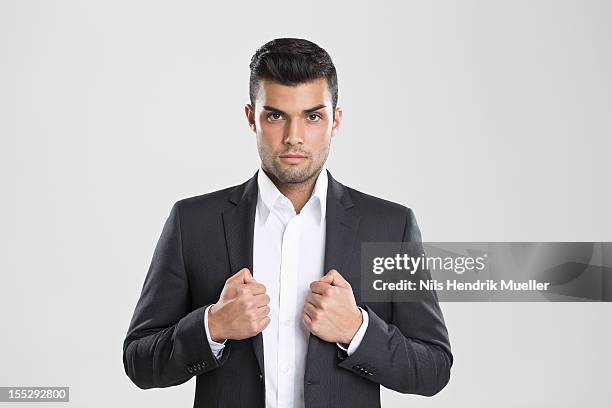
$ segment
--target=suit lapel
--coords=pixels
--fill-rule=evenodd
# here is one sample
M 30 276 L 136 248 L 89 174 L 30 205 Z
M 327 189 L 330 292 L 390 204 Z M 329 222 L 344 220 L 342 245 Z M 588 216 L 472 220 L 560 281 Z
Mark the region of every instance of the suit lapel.
M 236 205 L 222 213 L 226 242 L 230 265 L 232 275 L 246 266 L 253 274 L 253 246 L 254 224 L 258 191 L 257 180 L 257 171 L 254 176 L 245 183 L 234 190 L 230 196 L 229 201 Z M 251 339 L 261 374 L 264 373 L 263 348 L 263 337 L 261 332 Z
M 324 269 L 323 274 L 327 273 L 330 269 L 335 269 L 344 275 L 344 267 L 355 237 L 360 218 L 356 210 L 347 211 L 355 206 L 354 205 L 345 187 L 334 179 L 328 171 L 328 187 L 326 209 L 326 237 L 324 263 Z
M 332 177 L 328 170 L 328 187 L 326 209 L 326 235 L 323 276 L 331 269 L 335 269 L 346 278 L 349 272 L 345 269 L 346 261 L 351 251 L 357 231 L 360 218 L 346 188 Z M 320 344 L 326 342 L 311 334 L 309 336 L 306 360 L 307 362 L 306 367 L 307 371 L 309 366 L 308 362 L 317 355 L 317 348 Z

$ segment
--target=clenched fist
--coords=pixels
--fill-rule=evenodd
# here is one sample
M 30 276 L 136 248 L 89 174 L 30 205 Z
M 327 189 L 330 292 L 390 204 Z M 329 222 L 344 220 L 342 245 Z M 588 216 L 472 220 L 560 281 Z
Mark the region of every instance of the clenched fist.
M 248 268 L 244 268 L 226 280 L 218 302 L 209 309 L 208 320 L 209 333 L 212 340 L 218 342 L 228 339 L 240 340 L 254 336 L 266 328 L 270 321 L 268 315 L 270 311 L 269 303 L 270 299 L 266 292 L 265 286 L 254 279 Z
M 340 274 L 337 270 L 331 269 L 323 278 L 310 284 L 311 291 L 307 297 L 302 316 L 303 321 L 311 333 L 325 341 L 349 344 L 363 322 L 363 316 L 356 304 L 351 286 Z

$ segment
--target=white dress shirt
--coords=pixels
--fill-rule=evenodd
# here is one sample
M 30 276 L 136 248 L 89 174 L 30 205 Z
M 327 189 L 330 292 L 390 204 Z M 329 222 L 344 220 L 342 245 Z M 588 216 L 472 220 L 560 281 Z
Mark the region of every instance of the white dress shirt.
M 262 331 L 264 354 L 266 408 L 304 408 L 303 387 L 309 332 L 302 320 L 303 307 L 310 290 L 310 283 L 320 279 L 327 271 L 323 270 L 324 262 L 326 224 L 325 220 L 328 178 L 325 164 L 315 183 L 312 194 L 298 215 L 289 199 L 282 194 L 262 169 L 258 171 L 258 195 L 254 227 L 253 252 L 253 277 L 264 285 L 270 298 L 270 324 Z M 368 313 L 361 308 L 363 323 L 347 348 L 337 344 L 350 355 L 359 346 L 368 324 Z M 208 341 L 215 356 L 220 358 L 225 342 L 219 343 L 211 340 L 208 329 L 208 307 L 205 312 L 205 327 Z

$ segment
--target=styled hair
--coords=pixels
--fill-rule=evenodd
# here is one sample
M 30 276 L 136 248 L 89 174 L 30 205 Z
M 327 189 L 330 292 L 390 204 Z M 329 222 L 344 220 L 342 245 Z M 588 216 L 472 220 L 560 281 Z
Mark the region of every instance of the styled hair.
M 327 52 L 316 44 L 308 40 L 295 38 L 280 38 L 269 41 L 257 50 L 250 61 L 250 78 L 249 89 L 251 105 L 254 107 L 261 80 L 270 80 L 288 86 L 293 86 L 321 78 L 326 78 L 332 101 L 332 109 L 336 108 L 338 96 L 338 87 L 336 70 L 331 58 Z

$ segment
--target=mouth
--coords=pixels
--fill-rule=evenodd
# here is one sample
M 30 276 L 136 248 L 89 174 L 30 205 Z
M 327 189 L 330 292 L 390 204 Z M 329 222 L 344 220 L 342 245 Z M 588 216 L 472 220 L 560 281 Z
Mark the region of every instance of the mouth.
M 281 155 L 280 158 L 283 162 L 290 164 L 298 164 L 305 160 L 306 160 L 307 157 L 303 155 L 299 154 L 284 154 L 286 155 Z

